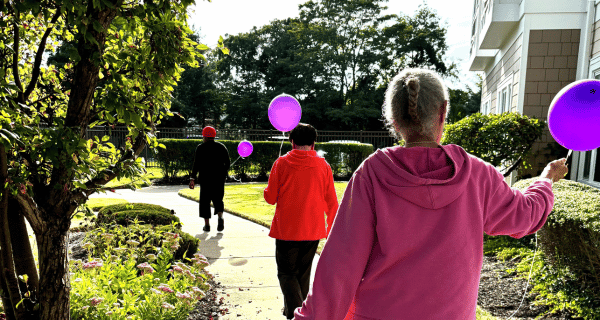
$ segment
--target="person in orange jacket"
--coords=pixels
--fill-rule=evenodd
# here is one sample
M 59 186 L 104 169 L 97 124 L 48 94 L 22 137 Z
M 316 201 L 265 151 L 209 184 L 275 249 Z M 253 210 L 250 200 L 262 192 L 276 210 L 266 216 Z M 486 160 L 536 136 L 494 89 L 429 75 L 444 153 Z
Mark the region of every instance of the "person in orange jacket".
M 278 277 L 284 298 L 283 316 L 291 320 L 294 316 L 294 310 L 301 306 L 308 293 L 312 262 L 318 246 L 319 240 L 328 237 L 339 205 L 334 186 L 333 174 L 330 165 L 314 151 L 314 145 L 317 135 L 316 129 L 311 125 L 300 123 L 291 131 L 289 139 L 292 144 L 293 149 L 285 155 L 277 159 L 273 165 L 269 177 L 268 185 L 264 192 L 265 201 L 272 205 L 276 204 L 276 210 L 271 226 L 269 236 L 276 239 L 276 261 L 278 268 Z M 325 226 L 324 212 L 327 216 L 327 226 Z

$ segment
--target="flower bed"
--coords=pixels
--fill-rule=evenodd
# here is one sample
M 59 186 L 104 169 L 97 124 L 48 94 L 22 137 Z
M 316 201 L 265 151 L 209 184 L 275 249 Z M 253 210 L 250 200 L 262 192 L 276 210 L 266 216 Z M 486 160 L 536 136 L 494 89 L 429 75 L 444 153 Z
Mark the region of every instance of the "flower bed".
M 211 287 L 206 281 L 213 276 L 204 269 L 209 263 L 205 257 L 196 252 L 191 259 L 184 259 L 190 263 L 175 260 L 173 255 L 179 247 L 182 241 L 179 234 L 171 232 L 158 233 L 164 238 L 161 247 L 154 247 L 152 251 L 140 246 L 140 241 L 129 239 L 124 246 L 114 247 L 118 244 L 124 244 L 109 230 L 103 233 L 105 244 L 101 254 L 92 255 L 94 246 L 90 241 L 82 246 L 88 250 L 88 257 L 85 261 L 79 260 L 70 261 L 71 282 L 72 286 L 71 297 L 71 319 L 174 319 L 187 319 L 189 314 L 195 308 L 197 301 L 204 299 Z

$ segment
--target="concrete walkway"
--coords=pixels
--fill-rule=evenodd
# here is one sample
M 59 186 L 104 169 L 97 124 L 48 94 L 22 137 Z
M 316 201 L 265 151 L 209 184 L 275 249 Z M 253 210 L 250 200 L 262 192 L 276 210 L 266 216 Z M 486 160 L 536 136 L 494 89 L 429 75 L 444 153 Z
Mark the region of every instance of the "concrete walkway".
M 129 190 L 118 190 L 104 194 L 94 194 L 90 198 L 120 198 L 132 202 L 156 204 L 174 210 L 183 224 L 182 230 L 200 239 L 199 252 L 207 257 L 210 264 L 207 268 L 224 287 L 219 296 L 224 296 L 224 303 L 230 312 L 224 316 L 219 316 L 218 319 L 285 319 L 281 311 L 283 307 L 283 298 L 277 276 L 277 268 L 275 258 L 275 239 L 268 237 L 269 229 L 229 213 L 224 212 L 225 229 L 221 232 L 216 232 L 217 222 L 217 217 L 213 215 L 211 219 L 211 232 L 203 232 L 204 220 L 199 217 L 198 203 L 181 197 L 177 193 L 180 189 L 187 188 L 187 184 L 181 186 L 152 186 L 135 191 Z M 312 284 L 319 256 L 317 254 L 313 261 L 311 279 Z

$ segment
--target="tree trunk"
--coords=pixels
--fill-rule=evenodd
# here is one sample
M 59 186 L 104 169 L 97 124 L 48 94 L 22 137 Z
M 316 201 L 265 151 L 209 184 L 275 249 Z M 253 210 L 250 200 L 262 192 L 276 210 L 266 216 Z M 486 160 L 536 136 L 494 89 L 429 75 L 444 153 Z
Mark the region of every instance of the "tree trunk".
M 37 235 L 40 276 L 39 296 L 40 300 L 40 320 L 66 320 L 70 319 L 70 288 L 68 264 L 68 231 L 70 222 L 57 216 L 57 213 L 50 211 L 45 230 L 39 235 Z
M 28 278 L 27 284 L 21 281 L 19 283 L 22 295 L 29 291 L 28 299 L 24 301 L 26 310 L 32 311 L 35 304 L 38 300 L 38 294 L 39 280 L 38 273 L 34 258 L 24 217 L 17 201 L 9 196 L 8 207 L 8 223 L 10 227 L 11 242 L 13 251 L 18 253 L 13 258 L 17 275 L 27 274 Z
M 4 145 L 0 143 L 0 191 L 2 194 L 0 205 L 0 268 L 1 278 L 3 281 L 2 289 L 6 288 L 7 292 L 3 298 L 3 305 L 6 299 L 5 309 L 12 309 L 13 315 L 17 319 L 23 319 L 25 309 L 22 303 L 17 309 L 16 306 L 22 299 L 18 280 L 15 272 L 15 268 L 13 260 L 13 254 L 10 231 L 8 223 L 8 199 L 9 191 L 4 187 L 8 177 L 7 166 L 7 157 Z

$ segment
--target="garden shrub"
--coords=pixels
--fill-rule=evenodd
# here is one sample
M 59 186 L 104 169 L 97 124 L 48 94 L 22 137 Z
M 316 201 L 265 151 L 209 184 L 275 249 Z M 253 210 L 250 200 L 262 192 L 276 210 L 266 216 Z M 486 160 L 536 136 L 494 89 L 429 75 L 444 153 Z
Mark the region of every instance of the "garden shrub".
M 88 242 L 93 245 L 89 251 L 93 257 L 102 257 L 106 254 L 119 256 L 123 254 L 113 249 L 117 247 L 128 247 L 127 242 L 131 240 L 139 242 L 135 247 L 138 251 L 136 263 L 142 263 L 147 261 L 146 254 L 158 254 L 158 248 L 162 247 L 163 240 L 167 239 L 166 233 L 173 233 L 178 234 L 179 248 L 177 248 L 173 256 L 174 260 L 182 260 L 184 256 L 191 258 L 197 251 L 200 240 L 187 233 L 183 232 L 173 225 L 164 225 L 160 226 L 144 225 L 135 222 L 127 226 L 119 225 L 103 226 L 88 231 L 85 238 L 84 242 Z M 111 234 L 115 236 L 110 239 L 106 239 L 106 234 Z
M 116 223 L 122 225 L 127 225 L 136 219 L 143 221 L 145 223 L 155 225 L 168 225 L 175 223 L 180 228 L 181 226 L 179 218 L 172 214 L 170 210 L 161 206 L 157 205 L 142 203 L 130 203 L 128 204 L 119 204 L 107 206 L 101 209 L 98 213 L 96 222 L 96 226 L 107 224 Z
M 180 219 L 176 216 L 169 213 L 158 212 L 145 210 L 132 210 L 126 211 L 119 212 L 111 216 L 109 219 L 120 225 L 126 226 L 132 223 L 135 219 L 140 220 L 140 223 L 150 224 L 154 226 L 163 225 L 171 225 L 173 222 L 178 228 L 182 228 L 181 227 Z
M 372 144 L 336 143 L 315 143 L 315 150 L 326 151 L 325 158 L 332 168 L 333 173 L 339 176 L 345 170 L 352 174 L 357 167 L 374 151 Z M 251 166 L 257 169 L 259 177 L 266 177 L 280 153 L 283 155 L 292 149 L 291 142 L 284 142 L 282 147 L 281 142 L 261 141 L 254 141 L 253 146 L 253 152 L 249 157 L 238 160 L 231 168 L 236 176 L 246 177 Z M 164 170 L 172 170 L 167 173 L 172 176 L 182 171 L 190 173 L 193 165 L 195 148 L 203 141 L 196 139 L 159 139 L 159 142 L 165 145 L 167 149 L 159 149 L 157 159 Z M 228 150 L 232 164 L 238 157 L 237 147 L 240 141 L 228 140 L 219 140 Z
M 562 180 L 554 184 L 553 189 L 555 197 L 554 207 L 544 226 L 539 232 L 539 238 L 540 248 L 556 268 L 567 269 L 572 273 L 577 284 L 564 289 L 578 295 L 583 294 L 584 298 L 580 299 L 580 303 L 587 308 L 600 310 L 600 190 L 594 188 L 581 183 L 567 180 Z M 515 187 L 523 190 L 534 182 L 536 178 L 517 181 Z
M 115 213 L 124 211 L 139 210 L 149 210 L 157 212 L 169 213 L 172 211 L 166 208 L 159 205 L 150 204 L 144 203 L 126 203 L 122 204 L 118 204 L 106 206 L 99 210 L 99 214 L 104 214 L 109 211 Z
M 192 255 L 188 249 L 189 264 L 184 263 L 175 250 L 176 246 L 184 247 L 190 236 L 177 230 L 172 226 L 164 226 L 157 228 L 135 224 L 129 228 L 118 226 L 110 229 L 98 228 L 89 233 L 89 242 L 83 245 L 94 253 L 86 262 L 79 260 L 70 260 L 69 265 L 72 286 L 70 315 L 72 319 L 163 320 L 161 319 L 185 320 L 196 306 L 195 302 L 204 299 L 211 286 L 205 280 L 214 277 L 203 268 L 209 265 L 207 258 L 197 253 Z M 187 248 L 196 247 L 199 240 L 195 239 Z
M 455 144 L 460 146 L 467 152 L 480 158 L 496 167 L 513 164 L 521 157 L 523 168 L 530 168 L 531 164 L 527 162 L 532 153 L 533 142 L 541 138 L 545 125 L 543 121 L 525 116 L 517 113 L 509 113 L 482 115 L 480 112 L 464 118 L 453 124 L 445 125 L 443 138 L 441 144 Z

